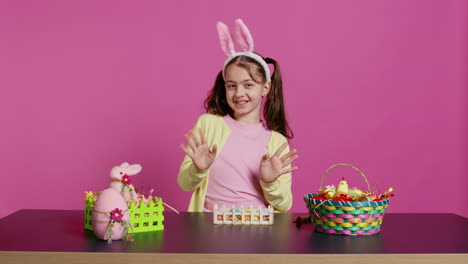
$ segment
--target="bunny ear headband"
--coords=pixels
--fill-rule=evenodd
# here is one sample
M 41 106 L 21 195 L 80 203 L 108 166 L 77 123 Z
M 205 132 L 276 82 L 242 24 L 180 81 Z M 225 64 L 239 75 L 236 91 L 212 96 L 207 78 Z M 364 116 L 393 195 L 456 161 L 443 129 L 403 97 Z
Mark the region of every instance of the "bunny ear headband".
M 234 44 L 230 33 L 228 27 L 224 23 L 220 22 L 217 23 L 217 27 L 218 35 L 221 47 L 223 51 L 228 57 L 224 63 L 222 73 L 225 80 L 225 69 L 229 62 L 235 58 L 242 55 L 252 58 L 256 61 L 263 67 L 266 74 L 267 82 L 271 81 L 270 71 L 264 59 L 260 56 L 254 53 L 253 52 L 254 48 L 254 44 L 252 36 L 249 30 L 246 26 L 241 19 L 236 19 L 235 24 L 235 37 L 237 42 L 241 49 L 241 52 L 236 52 L 234 48 Z

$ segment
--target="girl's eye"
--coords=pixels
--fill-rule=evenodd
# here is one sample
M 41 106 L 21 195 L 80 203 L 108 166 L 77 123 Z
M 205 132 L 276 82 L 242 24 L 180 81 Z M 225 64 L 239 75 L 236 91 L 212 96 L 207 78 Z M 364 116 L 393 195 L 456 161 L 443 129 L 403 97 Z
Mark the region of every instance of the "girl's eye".
M 227 89 L 234 89 L 235 87 L 235 85 L 227 85 Z
M 246 87 L 252 87 L 253 85 L 254 84 L 248 83 L 247 82 Z

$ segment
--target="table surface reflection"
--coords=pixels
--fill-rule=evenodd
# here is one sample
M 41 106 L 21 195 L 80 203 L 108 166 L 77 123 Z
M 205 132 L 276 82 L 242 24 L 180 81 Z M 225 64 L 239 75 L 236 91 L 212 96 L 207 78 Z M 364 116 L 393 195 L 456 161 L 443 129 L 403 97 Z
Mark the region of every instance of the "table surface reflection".
M 435 253 L 446 254 L 459 253 L 468 254 L 468 219 L 452 214 L 386 214 L 381 233 L 369 236 L 350 236 L 330 235 L 314 232 L 312 223 L 297 227 L 293 220 L 300 214 L 276 214 L 274 226 L 248 226 L 216 225 L 212 224 L 212 213 L 182 213 L 178 215 L 171 212 L 165 212 L 165 230 L 134 234 L 135 242 L 115 241 L 111 244 L 96 238 L 92 231 L 83 230 L 84 212 L 76 210 L 21 210 L 0 220 L 0 232 L 2 236 L 0 244 L 0 251 L 88 252 L 143 253 L 192 253 L 223 254 L 227 253 L 238 254 L 409 254 L 431 254 Z

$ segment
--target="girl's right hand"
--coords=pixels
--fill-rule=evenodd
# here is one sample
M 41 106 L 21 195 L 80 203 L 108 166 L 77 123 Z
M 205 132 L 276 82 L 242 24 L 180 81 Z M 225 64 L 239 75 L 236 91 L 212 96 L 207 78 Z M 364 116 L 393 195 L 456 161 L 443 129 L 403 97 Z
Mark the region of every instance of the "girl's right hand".
M 214 144 L 212 150 L 210 150 L 203 133 L 202 129 L 198 128 L 200 136 L 200 140 L 193 132 L 193 130 L 191 130 L 186 134 L 184 136 L 187 142 L 187 145 L 181 144 L 180 146 L 183 151 L 191 158 L 194 164 L 198 171 L 203 171 L 208 169 L 213 163 L 215 159 L 217 151 L 217 146 Z

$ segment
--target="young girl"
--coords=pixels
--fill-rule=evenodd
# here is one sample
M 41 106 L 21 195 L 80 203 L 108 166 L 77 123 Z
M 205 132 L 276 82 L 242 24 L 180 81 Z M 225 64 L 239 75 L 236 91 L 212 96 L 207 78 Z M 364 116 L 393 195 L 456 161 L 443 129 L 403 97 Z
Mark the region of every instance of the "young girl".
M 247 28 L 239 18 L 236 22 L 236 38 L 243 52 L 235 52 L 233 42 L 227 26 L 219 21 L 217 27 L 222 49 L 228 57 L 222 70 L 218 75 L 214 86 L 205 102 L 206 114 L 201 115 L 193 128 L 185 136 L 188 145 L 180 145 L 186 154 L 178 175 L 178 183 L 183 190 L 193 192 L 188 211 L 194 212 L 211 212 L 214 204 L 230 206 L 265 207 L 271 204 L 277 211 L 284 212 L 289 210 L 292 204 L 291 185 L 291 172 L 298 168 L 291 166 L 291 162 L 297 159 L 296 150 L 289 151 L 287 139 L 293 136 L 285 117 L 282 92 L 282 82 L 280 70 L 277 62 L 270 58 L 264 59 L 253 51 L 253 40 Z M 274 71 L 271 77 L 267 63 L 274 64 Z M 263 107 L 264 122 L 261 114 Z

